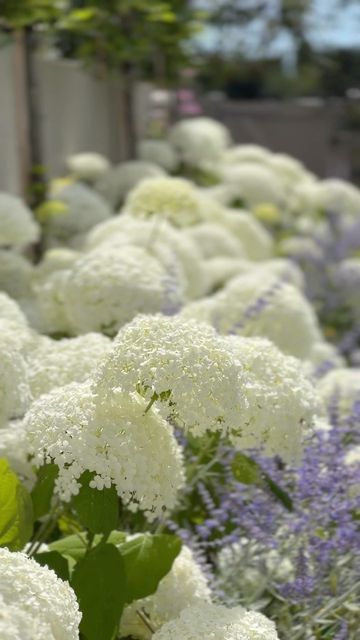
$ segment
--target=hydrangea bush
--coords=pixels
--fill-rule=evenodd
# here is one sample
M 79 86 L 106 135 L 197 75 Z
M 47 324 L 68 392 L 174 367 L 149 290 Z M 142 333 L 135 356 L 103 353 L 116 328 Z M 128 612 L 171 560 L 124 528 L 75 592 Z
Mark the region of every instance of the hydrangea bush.
M 47 200 L 33 213 L 19 198 L 3 193 L 0 197 L 0 635 L 5 640 L 195 640 L 357 640 L 359 611 L 360 409 L 359 249 L 360 191 L 342 180 L 319 180 L 294 158 L 253 145 L 233 145 L 225 126 L 203 116 L 175 123 L 166 140 L 140 140 L 136 160 L 115 166 L 98 153 L 78 153 L 64 160 L 69 174 L 51 181 Z

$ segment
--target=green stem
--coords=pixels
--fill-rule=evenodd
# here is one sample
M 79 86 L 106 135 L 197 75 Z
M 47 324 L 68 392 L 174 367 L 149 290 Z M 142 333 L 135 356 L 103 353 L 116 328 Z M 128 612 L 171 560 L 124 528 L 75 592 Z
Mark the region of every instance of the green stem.
M 47 538 L 51 533 L 56 526 L 59 517 L 62 512 L 62 509 L 56 508 L 49 514 L 49 518 L 43 522 L 35 535 L 27 552 L 27 556 L 31 557 L 37 552 L 41 545 Z

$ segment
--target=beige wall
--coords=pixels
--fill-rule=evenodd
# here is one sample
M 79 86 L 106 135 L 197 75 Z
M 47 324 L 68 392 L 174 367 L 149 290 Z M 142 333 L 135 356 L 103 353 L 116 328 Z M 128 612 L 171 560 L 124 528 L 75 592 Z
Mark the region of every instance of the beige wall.
M 63 169 L 64 159 L 70 154 L 82 151 L 94 151 L 104 154 L 113 162 L 121 161 L 124 157 L 124 149 L 122 143 L 124 126 L 121 108 L 121 81 L 116 78 L 104 79 L 96 78 L 84 70 L 78 62 L 65 60 L 49 59 L 37 57 L 36 64 L 40 111 L 40 125 L 44 160 L 49 176 L 58 175 Z M 14 49 L 9 46 L 0 51 L 0 189 L 16 193 L 21 192 L 18 158 L 16 115 L 16 90 L 14 70 Z M 139 136 L 143 135 L 146 119 L 149 85 L 142 83 L 135 89 L 136 121 Z

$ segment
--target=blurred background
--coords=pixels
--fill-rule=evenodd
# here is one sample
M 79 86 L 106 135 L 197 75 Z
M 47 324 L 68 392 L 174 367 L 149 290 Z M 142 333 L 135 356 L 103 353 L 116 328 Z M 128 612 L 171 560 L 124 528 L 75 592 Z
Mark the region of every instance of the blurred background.
M 99 151 L 115 163 L 136 157 L 139 139 L 164 137 L 170 124 L 180 118 L 203 115 L 217 118 L 229 128 L 235 143 L 256 143 L 295 156 L 321 177 L 334 176 L 360 183 L 360 1 L 354 0 L 152 0 L 0 0 L 0 189 L 28 195 L 30 187 L 33 200 L 40 199 L 46 178 L 61 174 L 66 156 L 83 151 Z

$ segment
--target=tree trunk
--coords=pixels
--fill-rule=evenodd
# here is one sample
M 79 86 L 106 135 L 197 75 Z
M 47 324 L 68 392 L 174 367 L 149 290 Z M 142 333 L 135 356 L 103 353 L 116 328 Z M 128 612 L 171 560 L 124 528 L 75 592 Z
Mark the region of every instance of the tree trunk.
M 122 91 L 122 107 L 125 132 L 124 130 L 125 137 L 124 141 L 125 153 L 124 155 L 126 160 L 133 160 L 136 156 L 136 148 L 137 136 L 135 118 L 134 89 L 134 76 L 132 67 L 128 64 L 124 64 L 121 69 Z

